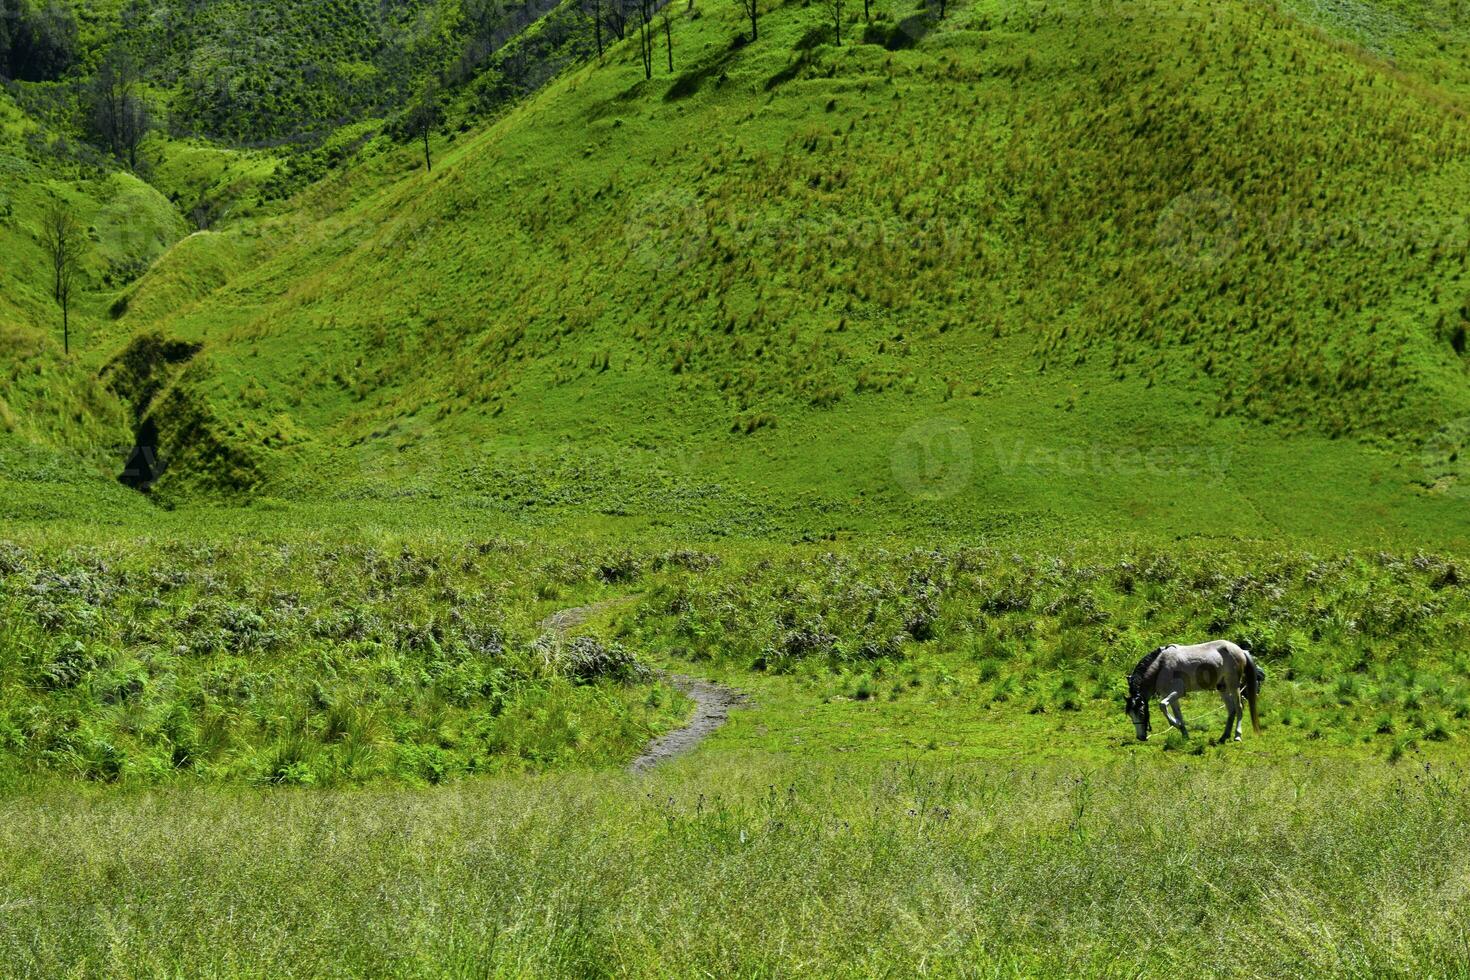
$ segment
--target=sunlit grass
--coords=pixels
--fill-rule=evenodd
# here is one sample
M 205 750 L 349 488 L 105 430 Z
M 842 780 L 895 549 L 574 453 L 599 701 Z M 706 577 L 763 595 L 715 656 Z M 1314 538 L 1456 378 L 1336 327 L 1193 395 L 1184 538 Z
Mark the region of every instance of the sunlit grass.
M 0 799 L 0 960 L 9 974 L 50 975 L 81 967 L 170 974 L 639 975 L 1087 973 L 1109 975 L 1456 974 L 1463 968 L 1470 911 L 1465 890 L 1469 791 L 1464 771 L 1296 761 L 1271 769 L 1184 757 L 1164 765 L 1042 766 L 802 764 L 755 755 L 681 765 L 642 780 L 611 774 L 486 781 L 433 791 L 217 793 L 191 789 L 103 796 L 40 784 Z

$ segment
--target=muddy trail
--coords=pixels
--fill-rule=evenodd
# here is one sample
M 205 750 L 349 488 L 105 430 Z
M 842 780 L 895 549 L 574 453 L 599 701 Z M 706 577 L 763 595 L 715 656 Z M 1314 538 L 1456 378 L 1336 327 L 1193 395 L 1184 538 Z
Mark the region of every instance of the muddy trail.
M 696 677 L 660 671 L 660 676 L 696 703 L 696 711 L 689 723 L 650 742 L 642 754 L 629 765 L 629 772 L 643 773 L 663 762 L 691 751 L 709 735 L 725 724 L 732 709 L 747 703 L 746 695 L 732 688 Z M 558 611 L 539 623 L 542 629 L 563 635 L 601 613 L 635 601 L 630 597 L 620 597 L 588 605 Z

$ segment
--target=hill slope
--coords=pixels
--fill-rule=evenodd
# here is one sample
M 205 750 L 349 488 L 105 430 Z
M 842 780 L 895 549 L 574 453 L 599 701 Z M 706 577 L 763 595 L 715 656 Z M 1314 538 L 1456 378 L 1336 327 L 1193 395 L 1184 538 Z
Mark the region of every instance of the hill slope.
M 173 465 L 158 492 L 177 501 L 201 491 L 249 491 L 303 499 L 445 498 L 518 521 L 601 514 L 710 533 L 811 532 L 917 525 L 956 530 L 1127 526 L 1173 533 L 1462 536 L 1456 458 L 1433 435 L 1468 411 L 1463 359 L 1470 308 L 1464 25 L 1444 26 L 1445 45 L 1408 70 L 1283 8 L 1243 2 L 1020 5 L 983 0 L 936 17 L 894 8 L 867 25 L 848 7 L 839 46 L 826 7 L 769 9 L 751 45 L 735 9 L 679 10 L 672 27 L 676 73 L 667 74 L 661 38 L 648 81 L 633 40 L 552 86 L 485 130 L 443 146 L 431 175 L 409 149 L 386 149 L 309 190 L 290 215 L 226 233 L 243 258 L 223 277 L 212 249 L 199 249 L 211 289 L 169 293 L 193 282 L 192 252 L 169 256 L 133 290 L 115 338 L 155 334 L 204 347 L 149 408 Z

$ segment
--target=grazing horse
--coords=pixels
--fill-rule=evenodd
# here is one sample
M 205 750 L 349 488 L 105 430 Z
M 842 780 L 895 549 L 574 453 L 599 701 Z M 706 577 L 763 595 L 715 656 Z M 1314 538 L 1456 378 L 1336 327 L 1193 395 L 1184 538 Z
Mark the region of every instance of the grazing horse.
M 1220 743 L 1241 738 L 1242 696 L 1248 704 L 1254 731 L 1260 733 L 1257 709 L 1257 697 L 1265 674 L 1246 647 L 1227 641 L 1217 640 L 1193 645 L 1171 645 L 1158 648 L 1139 661 L 1129 678 L 1125 711 L 1134 724 L 1138 740 L 1147 740 L 1150 732 L 1150 699 L 1158 697 L 1167 721 L 1187 738 L 1188 734 L 1179 703 L 1189 692 L 1217 690 L 1229 712 Z

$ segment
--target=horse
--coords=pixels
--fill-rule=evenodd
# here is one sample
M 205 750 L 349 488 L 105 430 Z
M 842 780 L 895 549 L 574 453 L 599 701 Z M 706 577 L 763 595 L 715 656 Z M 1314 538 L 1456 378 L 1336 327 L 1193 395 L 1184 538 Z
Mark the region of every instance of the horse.
M 1189 738 L 1179 703 L 1189 692 L 1217 690 L 1228 711 L 1225 729 L 1219 741 L 1241 740 L 1242 696 L 1248 704 L 1254 732 L 1261 733 L 1256 700 L 1266 675 L 1245 645 L 1220 639 L 1193 645 L 1169 645 L 1158 648 L 1141 659 L 1128 678 L 1128 694 L 1125 700 L 1125 712 L 1133 723 L 1138 740 L 1146 740 L 1150 733 L 1150 700 L 1157 695 L 1168 723 Z

